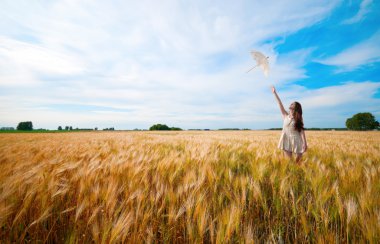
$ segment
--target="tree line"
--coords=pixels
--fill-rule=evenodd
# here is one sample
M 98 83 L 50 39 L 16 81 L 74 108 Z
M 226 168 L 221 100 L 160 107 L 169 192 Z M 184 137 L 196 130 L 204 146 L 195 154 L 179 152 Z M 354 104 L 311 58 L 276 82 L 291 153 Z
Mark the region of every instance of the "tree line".
M 177 131 L 181 131 L 182 129 L 178 127 L 170 127 L 165 124 L 155 124 L 148 129 L 152 131 L 155 130 L 161 130 L 170 131 L 168 130 Z
M 368 112 L 358 113 L 351 117 L 346 120 L 346 128 L 349 130 L 357 130 L 361 131 L 379 129 L 379 122 L 376 120 L 374 115 Z M 152 131 L 158 130 L 171 131 L 181 131 L 182 129 L 178 127 L 170 127 L 165 124 L 154 124 L 148 129 Z M 33 125 L 32 121 L 25 121 L 23 122 L 19 122 L 17 126 L 17 130 L 25 131 L 29 131 L 33 130 Z M 97 131 L 98 129 L 96 126 L 94 129 L 90 128 L 75 128 L 74 130 L 72 126 L 66 126 L 63 128 L 62 126 L 58 126 L 58 131 L 64 131 L 62 130 L 68 131 L 79 130 L 83 131 L 84 130 L 93 130 Z M 105 128 L 102 130 L 111 131 L 115 131 L 114 126 L 109 128 Z M 13 130 L 13 127 L 2 127 L 1 130 Z M 220 129 L 221 130 L 231 130 L 230 128 Z M 274 129 L 282 129 L 280 128 L 271 128 Z M 310 128 L 313 129 L 321 129 L 319 128 Z M 44 130 L 43 128 L 38 130 Z M 340 128 L 335 128 L 338 129 Z

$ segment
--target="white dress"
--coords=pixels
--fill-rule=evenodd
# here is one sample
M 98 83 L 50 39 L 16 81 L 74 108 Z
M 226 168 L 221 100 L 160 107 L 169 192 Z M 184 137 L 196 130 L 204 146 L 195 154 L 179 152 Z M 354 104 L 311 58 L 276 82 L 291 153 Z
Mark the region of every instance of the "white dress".
M 286 116 L 283 122 L 283 127 L 281 137 L 279 141 L 278 148 L 279 148 L 286 151 L 296 153 L 303 153 L 303 148 L 302 150 L 303 143 L 301 135 L 301 133 L 294 129 L 294 123 L 295 123 L 294 119 L 289 117 L 289 116 L 290 115 Z

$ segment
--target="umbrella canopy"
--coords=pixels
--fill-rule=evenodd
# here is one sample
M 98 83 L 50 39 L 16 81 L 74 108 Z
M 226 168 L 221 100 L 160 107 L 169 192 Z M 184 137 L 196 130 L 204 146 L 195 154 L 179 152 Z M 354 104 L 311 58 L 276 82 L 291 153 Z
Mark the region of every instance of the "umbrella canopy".
M 254 68 L 258 66 L 262 69 L 266 77 L 269 73 L 269 65 L 268 58 L 270 57 L 267 57 L 263 54 L 261 52 L 255 51 L 251 51 L 251 55 L 256 62 L 256 65 L 246 72 L 248 72 L 250 71 Z

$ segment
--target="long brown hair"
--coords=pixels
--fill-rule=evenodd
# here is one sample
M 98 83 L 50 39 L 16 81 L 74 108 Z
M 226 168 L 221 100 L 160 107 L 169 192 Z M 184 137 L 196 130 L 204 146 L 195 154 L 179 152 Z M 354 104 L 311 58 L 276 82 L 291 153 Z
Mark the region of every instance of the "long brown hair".
M 305 129 L 304 128 L 302 113 L 302 107 L 300 103 L 296 101 L 292 103 L 290 107 L 293 108 L 292 114 L 295 121 L 294 125 L 294 129 L 300 132 Z

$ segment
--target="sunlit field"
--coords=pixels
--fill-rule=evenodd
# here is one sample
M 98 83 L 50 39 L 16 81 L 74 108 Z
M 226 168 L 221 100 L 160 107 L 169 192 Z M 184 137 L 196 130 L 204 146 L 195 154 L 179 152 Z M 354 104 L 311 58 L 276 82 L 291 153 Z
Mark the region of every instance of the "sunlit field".
M 15 242 L 86 243 L 90 242 L 103 243 L 123 242 L 132 243 L 191 243 L 316 242 L 359 242 L 380 243 L 380 132 L 306 132 L 309 148 L 300 166 L 282 156 L 277 146 L 281 131 L 187 131 L 183 132 L 105 132 L 14 134 L 0 134 L 0 242 Z

